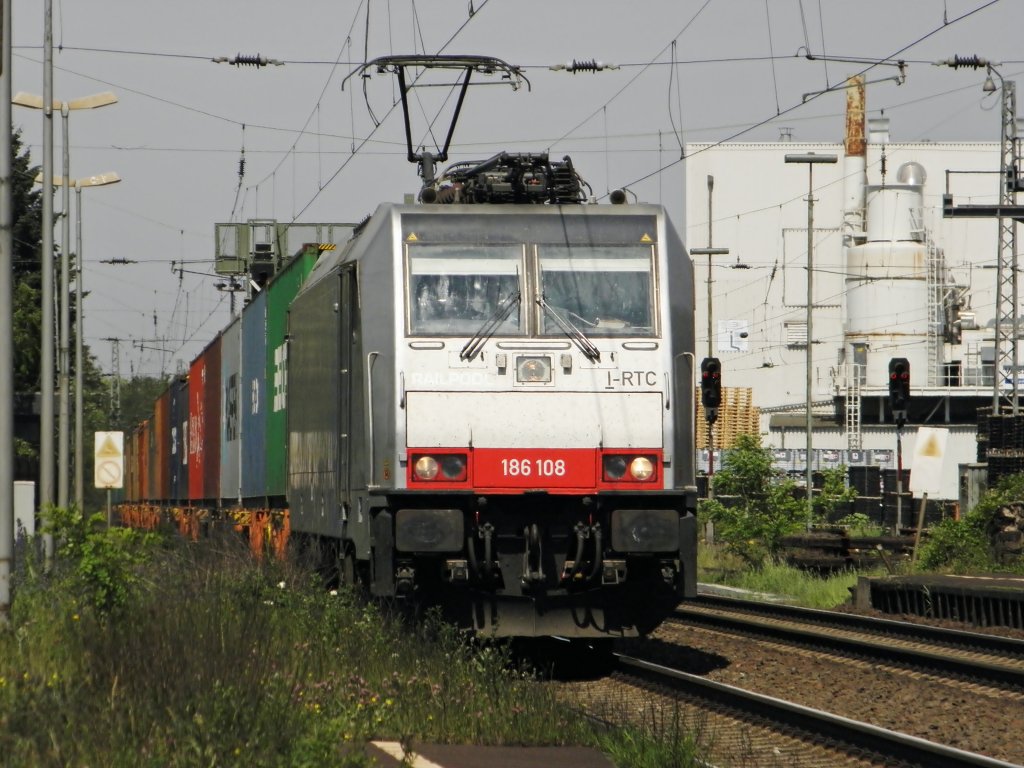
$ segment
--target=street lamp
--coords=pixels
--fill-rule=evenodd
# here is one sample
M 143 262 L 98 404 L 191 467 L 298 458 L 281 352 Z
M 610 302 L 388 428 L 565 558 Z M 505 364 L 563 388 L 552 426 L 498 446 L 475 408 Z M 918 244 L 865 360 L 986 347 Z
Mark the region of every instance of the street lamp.
M 14 457 L 13 374 L 14 360 L 12 288 L 13 245 L 12 166 L 12 137 L 10 95 L 11 77 L 0 77 L 0 448 L 6 452 L 0 458 L 0 628 L 8 626 L 12 598 L 11 577 L 14 568 Z M 10 3 L 5 3 L 0 12 L 0 72 L 10 73 L 12 40 L 10 30 L 12 17 Z
M 76 193 L 76 333 L 75 366 L 75 502 L 80 510 L 84 510 L 84 414 L 83 391 L 83 303 L 82 277 L 84 266 L 82 243 L 82 188 L 103 186 L 121 182 L 120 177 L 114 171 L 71 181 Z
M 811 527 L 813 516 L 812 431 L 813 427 L 812 412 L 812 349 L 813 331 L 812 327 L 813 287 L 813 168 L 815 164 L 835 164 L 839 158 L 834 154 L 823 154 L 808 153 L 804 154 L 785 154 L 785 163 L 798 163 L 807 165 L 809 182 L 807 199 L 808 205 L 807 246 L 807 294 L 806 317 L 806 389 L 805 393 L 806 419 L 806 483 L 807 505 L 807 530 Z
M 235 293 L 246 291 L 246 287 L 240 283 L 232 276 L 229 281 L 220 281 L 214 284 L 215 288 L 220 291 L 229 293 L 230 299 L 230 314 L 233 319 L 235 316 Z
M 84 298 L 82 287 L 83 260 L 82 241 L 82 214 L 81 191 L 83 187 L 93 187 L 119 183 L 121 179 L 115 171 L 69 181 L 68 187 L 75 187 L 76 197 L 76 300 L 75 393 L 75 501 L 79 509 L 84 509 L 84 414 L 83 391 L 83 310 L 82 302 Z M 63 178 L 53 178 L 54 186 L 63 186 Z M 37 183 L 41 181 L 41 175 L 36 176 Z
M 57 505 L 66 508 L 69 500 L 69 391 L 70 387 L 69 368 L 70 313 L 68 304 L 69 286 L 69 268 L 70 222 L 68 214 L 70 208 L 69 115 L 72 110 L 94 109 L 116 103 L 117 97 L 112 92 L 103 92 L 65 102 L 53 99 L 51 109 L 60 111 L 62 118 L 63 161 L 62 178 L 63 195 L 62 200 L 63 210 L 60 276 L 60 325 L 58 359 L 59 396 L 58 447 L 58 482 Z M 44 109 L 45 103 L 43 97 L 19 91 L 12 100 L 14 104 L 35 109 Z M 45 375 L 42 382 L 44 403 L 48 395 L 52 399 L 52 376 L 50 382 Z M 44 343 L 42 353 L 52 357 L 52 350 Z M 44 279 L 44 308 L 46 303 Z M 44 252 L 44 259 L 49 257 Z

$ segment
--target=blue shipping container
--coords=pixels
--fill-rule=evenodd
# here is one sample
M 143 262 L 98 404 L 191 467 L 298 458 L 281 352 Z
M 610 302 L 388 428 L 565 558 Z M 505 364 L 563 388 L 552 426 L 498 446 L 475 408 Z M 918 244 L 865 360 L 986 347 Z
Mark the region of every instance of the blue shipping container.
M 171 385 L 171 443 L 170 454 L 171 498 L 180 503 L 188 498 L 187 462 L 188 390 L 188 376 L 175 377 Z

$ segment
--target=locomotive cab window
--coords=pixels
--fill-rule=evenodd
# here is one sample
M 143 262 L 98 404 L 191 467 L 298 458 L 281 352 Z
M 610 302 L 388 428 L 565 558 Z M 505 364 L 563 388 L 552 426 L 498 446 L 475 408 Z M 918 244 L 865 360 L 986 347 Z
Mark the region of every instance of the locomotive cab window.
M 438 245 L 421 244 L 407 246 L 407 291 L 409 332 L 413 335 L 472 335 L 490 321 L 499 321 L 495 335 L 519 335 L 523 333 L 521 290 L 523 246 Z
M 566 322 L 590 336 L 652 336 L 656 333 L 654 293 L 653 250 L 651 246 L 564 246 L 542 245 L 537 248 L 541 306 L 540 327 L 542 335 L 561 334 L 565 331 L 561 326 Z

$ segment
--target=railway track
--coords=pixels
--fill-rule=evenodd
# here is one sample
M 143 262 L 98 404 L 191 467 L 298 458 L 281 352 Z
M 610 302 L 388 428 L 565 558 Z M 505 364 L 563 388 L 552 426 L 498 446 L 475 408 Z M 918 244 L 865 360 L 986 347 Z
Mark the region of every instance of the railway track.
M 917 624 L 759 602 L 709 596 L 702 596 L 676 610 L 671 618 L 672 622 L 772 640 L 814 650 L 828 652 L 887 665 L 935 673 L 973 684 L 980 684 L 1018 693 L 1024 692 L 1024 641 L 1016 639 Z
M 619 669 L 612 678 L 619 684 L 636 686 L 656 695 L 665 696 L 686 712 L 687 721 L 694 717 L 703 723 L 701 730 L 715 734 L 708 748 L 712 764 L 744 764 L 800 766 L 806 768 L 821 766 L 945 766 L 952 768 L 1011 766 L 1015 764 L 954 748 L 784 700 L 746 690 L 632 656 L 617 654 Z
M 676 723 L 701 745 L 709 763 L 718 766 L 869 766 L 1024 765 L 1017 724 L 1024 719 L 1024 691 L 1007 678 L 1017 677 L 1024 646 L 1018 640 L 907 623 L 743 601 L 702 600 L 685 604 L 679 618 L 665 622 L 649 639 L 619 644 L 616 669 L 611 675 L 569 685 L 566 694 L 596 717 L 642 725 Z M 736 627 L 720 626 L 725 614 Z

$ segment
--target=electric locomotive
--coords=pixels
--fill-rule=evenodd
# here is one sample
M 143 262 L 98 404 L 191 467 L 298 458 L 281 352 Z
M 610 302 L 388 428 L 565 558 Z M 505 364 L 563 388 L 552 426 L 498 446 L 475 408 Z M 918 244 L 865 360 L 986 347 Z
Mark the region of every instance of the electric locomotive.
M 696 503 L 694 437 L 693 273 L 687 253 L 661 206 L 628 204 L 620 192 L 612 205 L 588 204 L 570 160 L 504 153 L 483 163 L 459 163 L 421 191 L 419 203 L 381 204 L 344 247 L 322 254 L 289 307 L 287 344 L 288 504 L 292 534 L 318 538 L 333 548 L 343 580 L 364 585 L 370 593 L 441 605 L 449 619 L 485 634 L 606 638 L 647 634 L 680 600 L 696 593 Z

